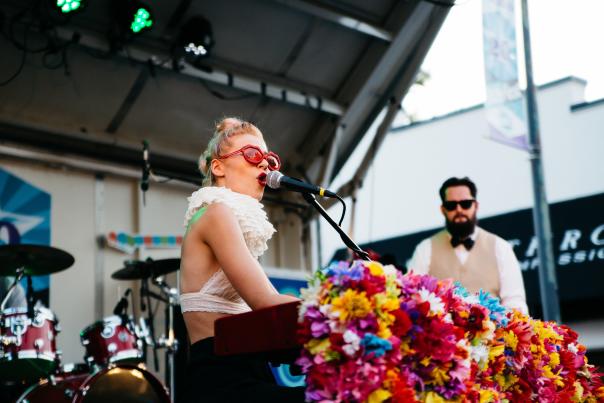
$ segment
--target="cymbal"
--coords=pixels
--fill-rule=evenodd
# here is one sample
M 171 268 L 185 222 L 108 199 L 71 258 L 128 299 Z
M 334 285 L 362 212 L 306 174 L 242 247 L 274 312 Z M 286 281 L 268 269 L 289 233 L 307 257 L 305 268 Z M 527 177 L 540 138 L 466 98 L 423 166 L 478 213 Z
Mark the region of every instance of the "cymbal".
M 153 278 L 179 270 L 180 266 L 180 258 L 171 258 L 169 259 L 153 260 L 149 259 L 145 261 L 133 260 L 125 261 L 124 267 L 118 270 L 111 275 L 112 278 L 118 280 L 132 280 Z
M 34 276 L 45 275 L 58 272 L 68 268 L 74 264 L 74 257 L 67 252 L 60 249 L 44 245 L 22 244 L 13 244 L 0 246 L 0 276 L 15 276 L 18 268 L 25 267 L 24 274 Z

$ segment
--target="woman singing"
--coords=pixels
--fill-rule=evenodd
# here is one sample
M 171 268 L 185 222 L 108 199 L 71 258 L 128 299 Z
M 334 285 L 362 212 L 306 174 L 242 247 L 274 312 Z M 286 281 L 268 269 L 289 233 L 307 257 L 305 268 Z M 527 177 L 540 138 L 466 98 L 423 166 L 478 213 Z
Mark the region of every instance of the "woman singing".
M 304 388 L 285 388 L 276 384 L 266 361 L 246 356 L 221 357 L 214 355 L 214 323 L 217 318 L 297 300 L 293 297 L 279 294 L 268 280 L 257 259 L 267 248 L 266 243 L 275 231 L 259 201 L 263 196 L 267 172 L 280 169 L 280 160 L 276 154 L 269 152 L 259 129 L 250 123 L 234 118 L 226 118 L 219 122 L 206 150 L 199 159 L 199 166 L 204 178 L 203 187 L 191 195 L 185 218 L 186 234 L 183 242 L 181 260 L 181 306 L 191 344 L 189 365 L 187 371 L 187 401 L 195 402 L 304 401 Z

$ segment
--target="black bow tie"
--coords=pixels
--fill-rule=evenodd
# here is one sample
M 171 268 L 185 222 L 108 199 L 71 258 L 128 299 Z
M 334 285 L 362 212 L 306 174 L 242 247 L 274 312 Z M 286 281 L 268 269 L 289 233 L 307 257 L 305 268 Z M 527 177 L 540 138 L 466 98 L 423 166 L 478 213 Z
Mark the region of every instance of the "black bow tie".
M 457 247 L 458 245 L 463 244 L 464 246 L 468 251 L 471 250 L 475 243 L 473 239 L 469 237 L 462 240 L 458 238 L 452 236 L 451 240 L 451 244 L 453 248 Z

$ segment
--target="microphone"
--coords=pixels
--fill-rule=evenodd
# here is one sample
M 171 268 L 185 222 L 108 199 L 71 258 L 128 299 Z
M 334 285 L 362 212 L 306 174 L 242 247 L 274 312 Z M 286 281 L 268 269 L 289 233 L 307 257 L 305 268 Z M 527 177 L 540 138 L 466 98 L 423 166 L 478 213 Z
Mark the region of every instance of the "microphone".
M 126 315 L 128 306 L 128 301 L 127 297 L 132 291 L 129 287 L 116 305 L 113 311 L 113 314 L 116 315 L 122 316 Z
M 149 156 L 148 143 L 145 139 L 142 143 L 143 145 L 143 160 L 142 175 L 140 187 L 143 192 L 147 191 L 149 187 L 149 177 L 150 171 Z
M 288 190 L 303 193 L 310 193 L 324 197 L 329 197 L 333 198 L 338 196 L 335 193 L 321 187 L 298 180 L 284 175 L 278 171 L 271 171 L 267 174 L 266 181 L 268 186 L 273 189 L 278 189 L 282 187 Z

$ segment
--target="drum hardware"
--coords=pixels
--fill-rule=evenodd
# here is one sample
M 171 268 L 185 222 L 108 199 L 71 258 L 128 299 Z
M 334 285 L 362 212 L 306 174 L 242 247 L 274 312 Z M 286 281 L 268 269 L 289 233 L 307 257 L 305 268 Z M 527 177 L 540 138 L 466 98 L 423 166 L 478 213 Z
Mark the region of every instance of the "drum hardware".
M 66 252 L 56 248 L 40 245 L 19 244 L 0 246 L 0 276 L 15 276 L 14 280 L 6 295 L 0 304 L 0 378 L 6 381 L 21 382 L 47 376 L 55 370 L 60 364 L 61 354 L 56 348 L 56 335 L 60 330 L 57 318 L 49 309 L 35 305 L 32 281 L 32 276 L 46 275 L 66 269 L 74 263 L 74 257 Z M 6 308 L 6 304 L 19 283 L 25 277 L 27 281 L 27 307 L 11 308 Z
M 166 389 L 141 363 L 144 343 L 148 343 L 157 349 L 154 337 L 148 333 L 153 328 L 142 318 L 139 327 L 127 313 L 127 297 L 131 295 L 131 290 L 127 291 L 114 310 L 115 315 L 89 326 L 81 334 L 83 343 L 87 350 L 88 365 L 61 364 L 62 353 L 56 349 L 56 336 L 60 329 L 57 318 L 49 309 L 35 305 L 31 276 L 51 274 L 66 269 L 74 263 L 73 257 L 68 253 L 55 248 L 38 245 L 0 245 L 0 276 L 15 276 L 14 280 L 6 295 L 0 303 L 0 377 L 2 384 L 17 388 L 24 388 L 33 381 L 38 381 L 23 393 L 17 389 L 20 402 L 64 402 L 131 401 L 170 402 Z M 127 268 L 126 276 L 134 274 L 147 279 L 178 269 L 178 259 L 141 262 Z M 5 309 L 7 302 L 23 277 L 27 280 L 27 307 Z M 145 295 L 149 308 L 152 297 L 168 303 L 168 298 L 150 291 L 147 286 Z M 129 365 L 127 361 L 139 361 L 139 366 Z M 150 308 L 149 317 L 154 319 Z M 101 351 L 100 359 L 97 351 Z
M 171 259 L 154 260 L 149 257 L 146 261 L 134 260 L 129 260 L 124 262 L 124 267 L 113 273 L 111 277 L 118 280 L 141 280 L 140 295 L 140 308 L 141 312 L 147 312 L 147 326 L 150 340 L 147 339 L 147 345 L 151 346 L 153 350 L 153 359 L 155 372 L 159 370 L 159 362 L 157 354 L 157 347 L 154 320 L 154 314 L 151 308 L 151 298 L 161 301 L 165 303 L 169 303 L 169 299 L 150 290 L 147 280 L 179 270 L 180 264 L 180 259 L 175 258 Z
M 146 321 L 149 332 L 149 335 L 151 343 L 147 344 L 152 347 L 153 358 L 154 368 L 156 372 L 159 371 L 159 361 L 157 351 L 157 346 L 155 333 L 154 318 L 154 314 L 151 303 L 151 296 L 155 297 L 156 294 L 149 290 L 148 282 L 148 278 L 141 279 L 140 296 L 140 307 L 141 313 L 147 311 L 147 316 Z
M 161 291 L 168 300 L 165 310 L 166 322 L 166 333 L 161 336 L 158 341 L 158 346 L 161 348 L 166 348 L 168 362 L 167 381 L 170 391 L 170 396 L 174 396 L 175 378 L 175 363 L 174 361 L 175 355 L 178 350 L 178 341 L 175 337 L 174 330 L 174 308 L 178 303 L 178 291 L 174 288 L 169 287 L 165 281 L 163 276 L 159 276 L 152 279 L 154 285 L 158 286 Z
M 27 289 L 28 317 L 34 318 L 33 312 L 34 308 L 34 296 L 31 276 L 47 275 L 64 270 L 72 266 L 75 260 L 71 254 L 60 249 L 42 245 L 26 244 L 13 244 L 0 246 L 0 260 L 2 263 L 0 270 L 0 276 L 15 276 L 15 280 L 9 289 L 5 297 L 0 305 L 0 310 L 4 310 L 7 301 L 21 279 L 26 275 L 27 281 Z
M 15 279 L 13 283 L 7 292 L 5 296 L 0 304 L 0 311 L 4 311 L 5 305 L 8 301 L 15 288 L 16 288 L 18 283 L 20 282 L 24 275 L 25 269 L 24 267 L 20 267 L 15 270 Z
M 124 267 L 113 273 L 111 277 L 120 280 L 141 280 L 140 295 L 140 312 L 147 312 L 146 318 L 141 317 L 139 330 L 144 335 L 143 339 L 147 345 L 152 347 L 154 367 L 157 372 L 159 370 L 158 349 L 166 349 L 167 358 L 166 365 L 166 382 L 170 391 L 170 396 L 174 396 L 175 374 L 174 361 L 175 355 L 178 350 L 178 341 L 175 336 L 174 327 L 174 308 L 178 303 L 178 291 L 167 284 L 164 279 L 164 275 L 178 270 L 180 266 L 180 259 L 170 259 L 154 260 L 150 258 L 144 261 L 131 260 L 124 262 Z M 152 298 L 165 304 L 165 316 L 166 320 L 165 331 L 160 337 L 156 337 L 154 322 L 154 314 L 151 303 Z M 150 289 L 149 281 L 159 289 L 159 294 Z

